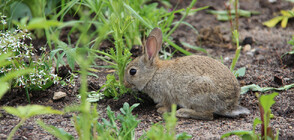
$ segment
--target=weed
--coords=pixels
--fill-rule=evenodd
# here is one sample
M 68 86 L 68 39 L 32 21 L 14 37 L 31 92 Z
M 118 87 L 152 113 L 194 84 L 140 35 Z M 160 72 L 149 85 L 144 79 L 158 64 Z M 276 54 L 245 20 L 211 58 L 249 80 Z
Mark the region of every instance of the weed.
M 57 110 L 54 110 L 50 107 L 46 107 L 38 105 L 28 105 L 26 106 L 19 106 L 15 108 L 13 107 L 3 107 L 3 109 L 7 112 L 20 118 L 21 120 L 12 130 L 9 135 L 7 139 L 10 140 L 11 140 L 14 134 L 21 125 L 23 125 L 28 118 L 38 115 L 47 114 L 62 114 L 62 112 Z
M 269 126 L 270 122 L 270 119 L 272 116 L 270 107 L 275 103 L 274 98 L 279 94 L 276 92 L 273 93 L 268 95 L 261 95 L 257 94 L 258 99 L 259 101 L 258 106 L 259 104 L 260 115 L 260 119 L 256 118 L 255 119 L 253 123 L 253 130 L 251 131 L 233 131 L 222 135 L 221 138 L 222 139 L 229 137 L 232 135 L 236 135 L 238 136 L 244 140 L 252 140 L 250 139 L 257 140 L 263 140 L 265 139 L 278 140 L 278 133 L 279 133 L 278 129 L 275 136 L 274 133 L 272 129 L 273 128 Z M 261 124 L 261 131 L 260 133 L 256 133 L 256 126 L 259 124 Z
M 18 76 L 24 75 L 30 73 L 32 69 L 22 69 L 18 70 L 12 70 L 5 74 L 6 75 L 1 75 L 0 78 L 0 100 L 4 94 L 9 90 L 11 81 L 15 78 L 20 77 Z M 0 54 L 0 67 L 4 67 L 11 64 L 11 61 L 8 61 L 8 60 L 11 56 L 13 53 L 9 52 L 10 53 L 6 53 Z
M 286 85 L 282 87 L 277 88 L 271 87 L 261 87 L 257 85 L 254 84 L 241 87 L 241 94 L 244 94 L 251 90 L 252 91 L 254 91 L 263 92 L 276 90 L 277 91 L 287 90 L 294 87 L 294 83 L 292 84 Z
M 233 37 L 236 43 L 236 48 L 237 48 L 235 52 L 235 55 L 232 61 L 230 68 L 231 72 L 233 72 L 236 77 L 240 76 L 244 76 L 245 74 L 246 69 L 247 68 L 243 67 L 235 71 L 234 68 L 235 70 L 235 66 L 238 60 L 240 55 L 241 47 L 239 44 L 239 34 L 237 30 L 234 30 L 233 35 Z
M 12 87 L 24 88 L 27 92 L 27 96 L 29 101 L 28 90 L 35 90 L 46 89 L 54 83 L 58 83 L 62 79 L 55 74 L 51 73 L 52 69 L 52 63 L 49 57 L 45 54 L 39 57 L 37 56 L 36 52 L 31 44 L 25 43 L 31 40 L 30 34 L 25 31 L 18 29 L 13 31 L 9 31 L 1 32 L 0 35 L 4 37 L 0 37 L 0 55 L 10 52 L 14 52 L 12 56 L 8 58 L 11 62 L 11 64 L 5 66 L 0 68 L 0 74 L 5 75 L 11 71 L 16 71 L 28 68 L 32 68 L 32 71 L 27 75 L 23 75 L 15 79 L 12 83 Z
M 192 136 L 184 132 L 185 133 L 176 134 L 176 133 L 175 129 L 177 120 L 176 115 L 176 106 L 174 103 L 172 106 L 172 110 L 170 114 L 166 113 L 164 114 L 165 126 L 160 123 L 158 123 L 152 126 L 150 130 L 144 135 L 140 138 L 143 139 L 160 140 L 173 140 L 171 139 L 182 140 L 191 139 L 192 137 Z
M 282 10 L 280 11 L 281 15 L 282 16 L 278 16 L 273 18 L 272 19 L 265 22 L 263 22 L 263 26 L 264 25 L 271 28 L 271 27 L 275 27 L 276 24 L 280 22 L 281 22 L 281 26 L 282 28 L 286 28 L 287 24 L 289 19 L 294 17 L 294 8 L 291 10 Z

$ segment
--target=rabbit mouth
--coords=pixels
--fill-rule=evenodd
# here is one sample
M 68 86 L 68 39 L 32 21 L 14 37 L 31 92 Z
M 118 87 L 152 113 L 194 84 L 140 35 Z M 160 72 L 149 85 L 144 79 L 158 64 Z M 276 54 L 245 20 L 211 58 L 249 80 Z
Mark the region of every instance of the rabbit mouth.
M 124 81 L 124 83 L 125 87 L 130 88 L 134 87 L 133 86 L 133 85 L 126 81 Z

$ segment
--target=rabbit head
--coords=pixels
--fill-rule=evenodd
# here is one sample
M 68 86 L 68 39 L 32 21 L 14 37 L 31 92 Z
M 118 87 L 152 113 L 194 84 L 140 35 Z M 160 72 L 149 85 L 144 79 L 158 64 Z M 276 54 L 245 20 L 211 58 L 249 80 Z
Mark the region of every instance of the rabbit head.
M 158 28 L 154 28 L 149 35 L 147 39 L 145 47 L 143 49 L 143 55 L 139 57 L 138 57 L 131 62 L 129 64 L 126 68 L 125 71 L 124 75 L 125 85 L 128 87 L 139 90 L 142 90 L 146 85 L 152 78 L 154 74 L 157 69 L 157 61 L 159 61 L 158 54 L 161 48 L 162 44 L 162 33 L 160 29 Z

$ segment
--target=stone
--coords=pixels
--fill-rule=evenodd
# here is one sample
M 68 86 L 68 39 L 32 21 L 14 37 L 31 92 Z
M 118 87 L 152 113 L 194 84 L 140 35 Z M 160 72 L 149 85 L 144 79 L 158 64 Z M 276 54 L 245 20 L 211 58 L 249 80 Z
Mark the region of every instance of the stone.
M 247 44 L 243 47 L 243 51 L 246 52 L 251 51 L 251 45 Z
M 64 92 L 58 91 L 60 92 L 55 92 L 53 98 L 53 100 L 57 100 L 62 98 L 66 96 L 66 93 Z

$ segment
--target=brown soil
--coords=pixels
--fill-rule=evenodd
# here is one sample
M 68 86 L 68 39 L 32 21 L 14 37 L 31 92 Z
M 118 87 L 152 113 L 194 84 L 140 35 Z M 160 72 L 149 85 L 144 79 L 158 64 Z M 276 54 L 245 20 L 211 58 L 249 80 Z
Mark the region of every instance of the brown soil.
M 244 77 L 237 78 L 242 86 L 252 84 L 256 84 L 262 87 L 278 87 L 289 84 L 294 83 L 293 56 L 281 59 L 282 55 L 291 50 L 291 46 L 287 43 L 294 34 L 294 27 L 293 20 L 289 20 L 288 27 L 284 29 L 279 25 L 273 28 L 268 28 L 262 25 L 262 22 L 270 19 L 281 10 L 290 10 L 294 5 L 291 3 L 280 0 L 274 3 L 269 3 L 268 0 L 240 0 L 240 9 L 260 11 L 260 15 L 255 15 L 249 18 L 239 18 L 241 43 L 246 38 L 252 38 L 253 42 L 249 41 L 250 47 L 241 51 L 240 59 L 235 68 L 246 67 L 246 73 Z M 230 35 L 230 23 L 217 21 L 215 16 L 208 14 L 204 11 L 201 11 L 192 16 L 188 16 L 185 21 L 193 25 L 199 32 L 199 35 L 185 25 L 180 25 L 172 36 L 178 45 L 183 46 L 180 42 L 185 42 L 194 45 L 201 45 L 200 47 L 205 48 L 212 57 L 220 60 L 221 56 L 225 65 L 229 66 L 233 57 L 235 52 L 233 48 L 229 43 Z M 240 103 L 251 111 L 250 115 L 233 118 L 227 118 L 216 116 L 213 121 L 207 121 L 188 119 L 179 119 L 178 124 L 176 128 L 177 132 L 186 132 L 192 135 L 194 139 L 219 139 L 221 135 L 227 132 L 235 130 L 251 130 L 254 118 L 259 117 L 259 111 L 254 91 L 241 95 Z M 141 122 L 138 127 L 136 133 L 138 137 L 145 131 L 149 129 L 152 124 L 164 120 L 156 111 L 154 102 L 146 95 L 141 93 L 137 95 L 139 98 L 129 94 L 122 96 L 119 100 L 109 99 L 104 99 L 98 102 L 98 109 L 102 118 L 107 116 L 105 112 L 107 104 L 114 110 L 118 112 L 124 101 L 133 104 L 139 102 L 140 106 L 135 109 L 133 113 L 138 114 L 138 118 Z M 294 88 L 284 91 L 280 91 L 272 110 L 275 117 L 271 120 L 271 125 L 275 130 L 279 130 L 279 139 L 294 139 Z M 36 120 L 41 119 L 46 123 L 61 128 L 70 133 L 76 136 L 74 126 L 71 121 L 71 114 L 65 115 L 44 115 L 31 118 L 18 130 L 14 138 L 17 139 L 57 139 L 51 135 L 36 124 Z M 50 106 L 56 109 L 61 109 L 68 105 L 80 103 L 77 97 L 79 86 L 79 79 L 76 79 L 77 83 L 74 87 L 70 86 L 63 87 L 59 85 L 55 85 L 44 91 L 38 91 L 30 94 L 32 104 L 38 104 Z M 0 106 L 16 106 L 28 104 L 24 91 L 13 89 L 0 100 Z M 0 110 L 2 116 L 0 120 L 0 139 L 5 139 L 14 126 L 19 122 L 18 118 Z M 105 69 L 101 69 L 98 73 L 99 78 L 89 77 L 89 89 L 97 90 L 105 81 L 106 75 L 112 71 Z M 199 0 L 195 6 L 198 7 L 210 5 L 210 9 L 224 10 L 224 1 L 201 1 Z M 67 93 L 66 97 L 57 101 L 52 101 L 53 93 L 57 91 L 63 91 Z M 188 6 L 189 2 L 181 0 L 177 8 L 183 8 Z M 137 45 L 132 50 L 137 56 L 140 51 Z M 202 55 L 206 54 L 194 51 L 195 54 Z M 173 0 L 171 4 L 176 5 L 176 0 Z M 212 40 L 210 44 L 207 40 Z M 233 140 L 238 137 L 232 137 Z M 103 64 L 102 61 L 97 63 Z M 262 94 L 268 94 L 269 92 Z

